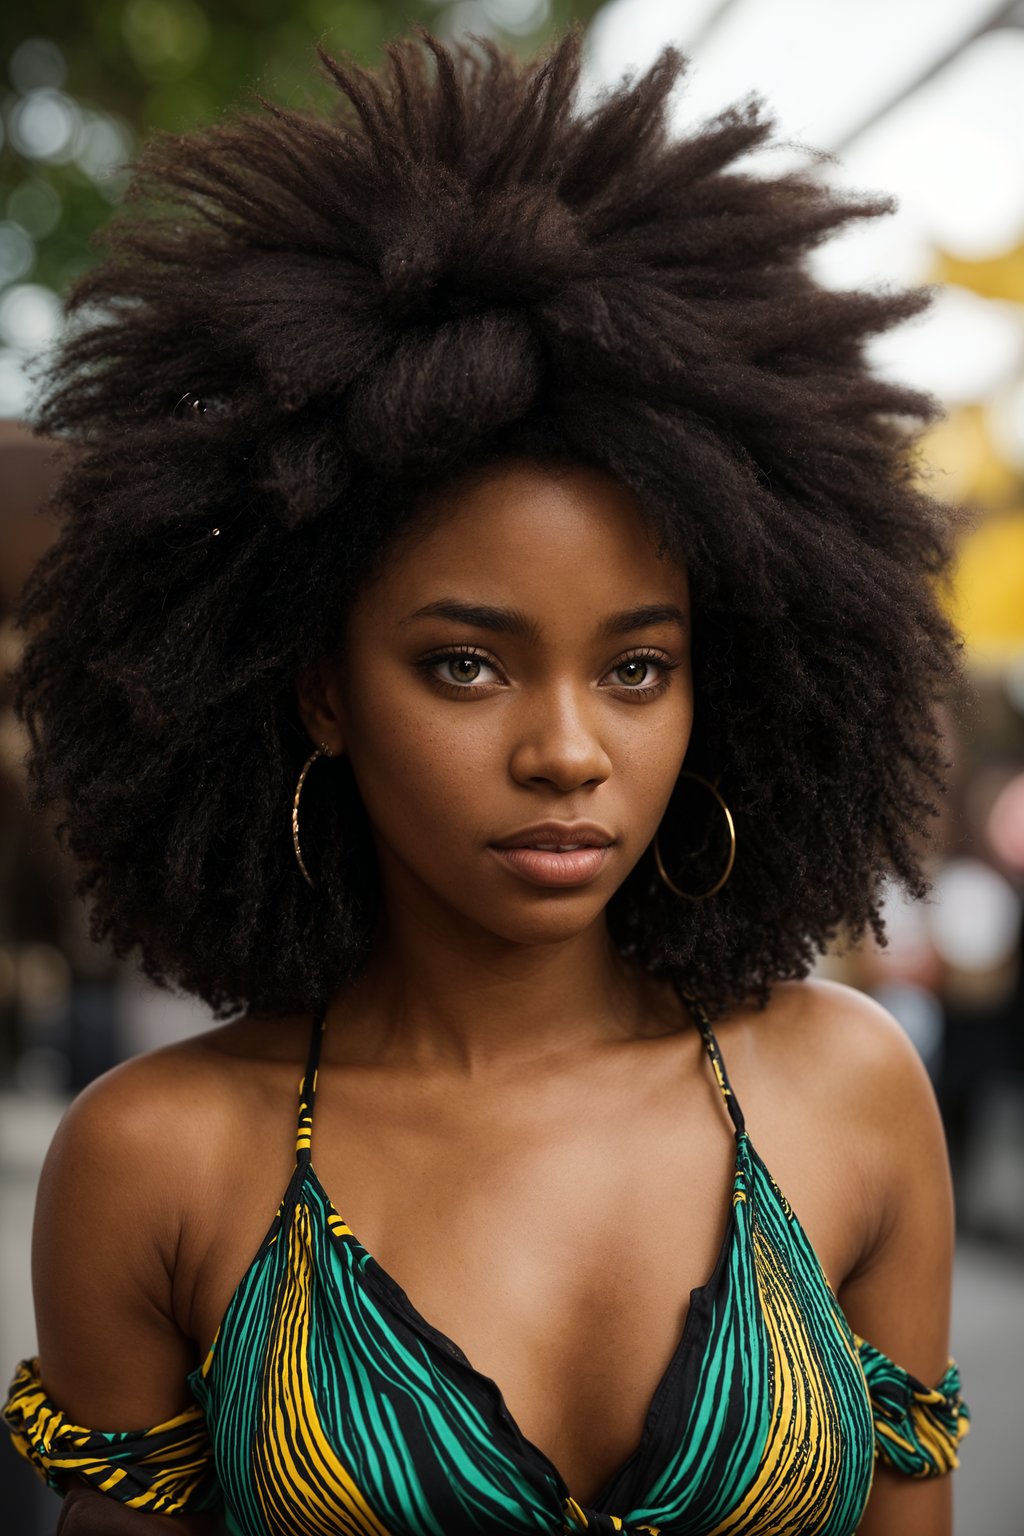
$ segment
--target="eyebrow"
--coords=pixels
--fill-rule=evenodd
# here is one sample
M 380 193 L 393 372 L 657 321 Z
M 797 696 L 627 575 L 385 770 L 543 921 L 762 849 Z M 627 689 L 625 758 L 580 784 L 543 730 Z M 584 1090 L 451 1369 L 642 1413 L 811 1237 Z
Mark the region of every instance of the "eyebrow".
M 450 598 L 444 598 L 420 608 L 400 622 L 400 628 L 421 618 L 438 617 L 469 626 L 526 638 L 536 644 L 540 637 L 540 627 L 521 610 L 465 602 Z M 605 638 L 628 633 L 661 624 L 674 623 L 687 630 L 687 617 L 683 610 L 674 604 L 647 604 L 628 609 L 609 615 L 598 627 L 598 635 Z

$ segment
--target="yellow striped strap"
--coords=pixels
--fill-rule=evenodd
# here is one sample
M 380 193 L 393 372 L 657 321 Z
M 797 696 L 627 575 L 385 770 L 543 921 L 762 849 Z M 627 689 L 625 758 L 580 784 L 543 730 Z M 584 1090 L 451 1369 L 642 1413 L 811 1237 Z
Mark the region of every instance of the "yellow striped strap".
M 937 1386 L 930 1387 L 858 1335 L 854 1336 L 868 1389 L 874 1422 L 876 1458 L 899 1471 L 915 1477 L 933 1477 L 947 1473 L 959 1466 L 958 1444 L 970 1431 L 970 1409 L 961 1396 L 959 1368 L 952 1356 Z
M 214 1468 L 213 1451 L 203 1410 L 197 1402 L 157 1426 L 122 1432 L 92 1430 L 72 1423 L 48 1397 L 40 1379 L 38 1357 L 20 1361 L 10 1385 L 2 1413 L 16 1449 L 51 1489 L 63 1496 L 74 1483 L 83 1482 L 131 1508 L 169 1515 L 223 1511 L 223 1494 Z

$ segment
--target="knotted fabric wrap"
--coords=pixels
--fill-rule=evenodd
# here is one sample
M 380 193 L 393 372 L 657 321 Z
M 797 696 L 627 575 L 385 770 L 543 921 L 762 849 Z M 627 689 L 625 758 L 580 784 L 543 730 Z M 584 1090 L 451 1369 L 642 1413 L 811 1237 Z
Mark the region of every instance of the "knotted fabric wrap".
M 212 1446 L 202 1408 L 196 1403 L 161 1424 L 142 1430 L 111 1432 L 91 1430 L 72 1424 L 47 1396 L 40 1380 L 38 1358 L 21 1360 L 11 1382 L 3 1416 L 11 1432 L 14 1446 L 52 1490 L 64 1496 L 73 1482 L 82 1481 L 132 1508 L 168 1515 L 214 1512 L 223 1509 L 223 1497 L 214 1467 Z
M 564 1513 L 563 1536 L 577 1536 L 581 1531 L 593 1536 L 660 1536 L 660 1527 L 650 1524 L 626 1525 L 620 1517 L 587 1509 L 577 1503 L 575 1499 L 567 1497 L 564 1502 Z
M 961 1399 L 959 1369 L 952 1357 L 938 1385 L 931 1388 L 903 1368 L 895 1366 L 888 1357 L 863 1338 L 854 1335 L 870 1396 L 875 1429 L 876 1457 L 905 1474 L 922 1477 L 943 1475 L 959 1466 L 957 1444 L 970 1430 L 969 1406 Z

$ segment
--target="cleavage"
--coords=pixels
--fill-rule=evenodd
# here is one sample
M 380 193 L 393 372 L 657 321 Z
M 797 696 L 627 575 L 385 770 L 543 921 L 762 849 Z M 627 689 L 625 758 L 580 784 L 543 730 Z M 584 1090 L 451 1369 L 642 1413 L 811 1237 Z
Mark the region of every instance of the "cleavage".
M 451 1116 L 401 1115 L 394 1103 L 371 1122 L 370 1103 L 326 1075 L 318 1085 L 312 1160 L 318 1181 L 355 1236 L 427 1324 L 453 1342 L 477 1372 L 494 1380 L 519 1431 L 555 1465 L 580 1502 L 585 1504 L 638 1447 L 658 1384 L 679 1345 L 692 1289 L 706 1285 L 714 1270 L 730 1221 L 736 1144 L 727 1129 L 702 1137 L 679 1121 L 664 1128 L 618 1116 L 559 1118 L 557 1125 L 517 1124 L 476 1113 L 460 1124 Z M 645 1149 L 659 1146 L 657 1167 Z

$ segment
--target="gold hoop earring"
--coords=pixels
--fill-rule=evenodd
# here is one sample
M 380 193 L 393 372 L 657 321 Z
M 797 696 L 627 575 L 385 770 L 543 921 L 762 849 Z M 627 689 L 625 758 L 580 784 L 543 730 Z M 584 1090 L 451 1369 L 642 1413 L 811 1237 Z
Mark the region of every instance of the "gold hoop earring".
M 718 892 L 728 880 L 734 866 L 736 850 L 736 834 L 733 818 L 726 803 L 714 784 L 700 774 L 687 770 L 680 770 L 680 776 L 692 779 L 704 786 L 715 798 L 723 811 L 730 839 L 730 847 L 725 870 L 718 880 L 706 891 L 695 894 L 684 891 L 674 883 L 665 870 L 656 833 L 653 842 L 653 852 L 658 873 L 663 882 L 680 898 L 696 902 L 706 899 Z
M 322 742 L 311 754 L 306 761 L 300 773 L 294 795 L 291 816 L 292 839 L 296 859 L 301 872 L 311 889 L 315 889 L 315 883 L 310 875 L 302 855 L 299 837 L 299 806 L 301 794 L 308 772 L 315 761 L 322 756 L 331 757 L 330 749 Z

